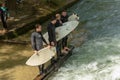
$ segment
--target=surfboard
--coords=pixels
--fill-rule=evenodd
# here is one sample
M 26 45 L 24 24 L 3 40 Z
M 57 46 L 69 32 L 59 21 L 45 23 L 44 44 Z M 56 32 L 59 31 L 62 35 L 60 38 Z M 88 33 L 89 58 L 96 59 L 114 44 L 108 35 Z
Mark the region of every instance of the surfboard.
M 68 20 L 71 21 L 79 20 L 79 16 L 76 14 L 74 13 L 70 16 L 69 16 Z
M 43 64 L 47 62 L 51 59 L 52 59 L 52 56 L 53 58 L 56 54 L 56 50 L 55 47 L 50 47 L 52 48 L 46 47 L 42 49 L 36 53 L 35 53 L 27 60 L 26 64 L 30 66 L 38 66 Z
M 60 40 L 69 34 L 71 33 L 69 32 L 71 32 L 78 26 L 79 22 L 77 21 L 69 21 L 65 23 L 64 22 L 63 26 L 61 26 L 57 28 L 56 29 L 55 33 L 56 31 L 56 40 L 59 41 Z M 43 35 L 47 42 L 49 43 L 48 38 L 49 38 L 48 33 L 47 31 L 44 35 Z M 45 46 L 45 43 L 44 44 Z

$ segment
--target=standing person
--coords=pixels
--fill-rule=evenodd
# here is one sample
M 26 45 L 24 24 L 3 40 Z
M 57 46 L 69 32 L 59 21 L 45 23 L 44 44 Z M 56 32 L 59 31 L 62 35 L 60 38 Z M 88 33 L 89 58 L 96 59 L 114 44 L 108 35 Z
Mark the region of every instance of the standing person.
M 5 31 L 6 32 L 8 28 L 7 25 L 7 20 L 9 17 L 8 9 L 5 5 L 5 3 L 2 3 L 2 6 L 0 8 L 0 13 L 1 19 L 3 26 L 3 27 Z
M 48 30 L 49 42 L 50 46 L 56 46 L 57 45 L 56 36 L 55 27 L 56 21 L 56 17 L 54 17 L 56 16 L 52 17 L 51 21 L 48 25 L 47 30 Z M 55 58 L 53 57 L 51 60 L 51 64 L 55 64 L 53 63 L 56 62 Z M 57 52 L 57 47 L 56 50 Z M 58 54 L 57 55 L 58 57 Z
M 61 15 L 59 14 L 54 15 L 56 16 L 56 21 L 55 28 L 62 26 Z M 61 40 L 59 40 L 58 42 L 57 40 L 56 50 L 57 48 L 57 52 L 58 56 L 57 54 L 58 60 L 61 54 L 61 43 L 62 45 Z
M 62 41 L 62 47 L 64 51 L 69 51 L 70 50 L 67 46 L 67 44 L 68 36 L 67 36 L 63 38 Z M 67 15 L 67 11 L 62 11 L 61 18 L 62 23 L 64 23 L 68 21 L 68 17 L 70 16 Z
M 42 30 L 42 28 L 40 24 L 36 24 L 35 27 L 35 32 L 33 32 L 31 36 L 31 40 L 32 48 L 33 48 L 35 53 L 36 53 L 41 49 L 43 48 L 43 40 L 46 44 L 47 45 L 48 45 L 41 32 Z M 39 66 L 40 74 L 44 73 L 45 72 L 44 67 L 44 65 L 40 65 L 42 66 Z
M 51 22 L 48 24 L 47 31 L 48 29 L 49 42 L 51 46 L 55 46 L 56 44 L 56 38 L 55 27 L 56 21 L 56 17 L 52 17 L 52 18 Z
M 56 45 L 57 49 L 58 57 L 63 55 L 60 53 L 67 53 L 67 51 L 63 50 L 62 49 L 62 40 L 59 40 L 57 43 L 57 47 Z M 55 26 L 56 28 L 62 26 L 61 15 L 60 14 L 56 14 L 56 21 L 57 19 Z

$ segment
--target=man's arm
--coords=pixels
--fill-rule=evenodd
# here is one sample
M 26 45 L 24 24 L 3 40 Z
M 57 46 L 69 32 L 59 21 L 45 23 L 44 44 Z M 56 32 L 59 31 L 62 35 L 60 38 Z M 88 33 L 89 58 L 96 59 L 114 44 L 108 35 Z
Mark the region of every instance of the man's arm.
M 47 41 L 45 39 L 42 34 L 43 33 L 40 33 L 42 38 L 42 39 L 46 45 L 48 45 Z
M 36 51 L 37 51 L 35 39 L 35 35 L 33 33 L 31 36 L 31 42 L 32 48 Z

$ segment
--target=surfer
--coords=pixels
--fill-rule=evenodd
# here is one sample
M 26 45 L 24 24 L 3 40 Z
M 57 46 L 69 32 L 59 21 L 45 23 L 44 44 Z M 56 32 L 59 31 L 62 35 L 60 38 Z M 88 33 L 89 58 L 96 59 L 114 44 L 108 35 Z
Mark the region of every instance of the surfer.
M 67 11 L 63 10 L 65 11 L 62 11 L 61 15 L 61 19 L 62 23 L 64 23 L 68 21 L 68 17 L 70 16 L 67 15 Z M 62 46 L 63 50 L 67 51 L 71 50 L 67 47 L 67 44 L 68 36 L 67 36 L 63 38 L 62 41 Z
M 69 53 L 65 50 L 62 50 L 62 40 L 59 40 L 57 43 L 57 54 L 58 52 L 59 56 L 63 56 L 64 53 L 66 54 Z M 56 21 L 57 19 L 55 26 L 56 28 L 62 26 L 61 15 L 59 14 L 54 15 L 56 16 Z M 62 52 L 63 54 L 61 54 Z
M 51 21 L 48 25 L 47 27 L 49 39 L 50 46 L 55 46 L 56 44 L 56 38 L 55 27 L 56 21 L 56 17 L 52 17 Z
M 55 47 L 56 47 L 56 51 L 57 51 L 57 47 L 55 46 L 57 46 L 56 35 L 55 29 L 55 25 L 57 21 L 55 16 L 53 16 L 50 23 L 49 23 L 47 27 L 49 39 L 49 42 L 50 46 Z M 52 65 L 57 62 L 58 58 L 57 57 L 57 61 L 54 56 L 51 60 L 51 63 Z M 57 55 L 58 56 L 59 56 L 58 52 Z
M 61 15 L 60 14 L 56 14 L 55 17 L 56 17 L 56 21 L 55 28 L 62 26 Z M 59 40 L 58 42 L 57 40 L 56 50 L 57 48 L 57 52 L 58 56 L 57 54 L 58 60 L 61 54 L 61 40 Z M 57 31 L 56 34 L 57 36 Z
M 32 48 L 33 48 L 35 53 L 36 53 L 41 49 L 43 48 L 43 40 L 45 44 L 48 45 L 48 44 L 44 38 L 41 32 L 42 30 L 42 26 L 40 24 L 36 24 L 35 27 L 35 32 L 33 32 L 31 36 L 31 40 Z M 45 72 L 44 68 L 44 64 L 40 66 L 39 65 L 40 74 L 44 73 Z M 38 54 L 38 56 L 39 56 L 39 55 Z

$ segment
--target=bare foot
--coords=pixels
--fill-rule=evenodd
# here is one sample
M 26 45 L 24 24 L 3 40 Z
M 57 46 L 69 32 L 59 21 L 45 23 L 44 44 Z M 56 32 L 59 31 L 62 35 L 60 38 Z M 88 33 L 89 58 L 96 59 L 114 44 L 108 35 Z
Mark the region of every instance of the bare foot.
M 66 47 L 65 46 L 64 50 L 70 51 L 70 48 Z
M 60 51 L 64 54 L 68 54 L 68 51 L 64 50 Z

